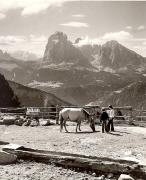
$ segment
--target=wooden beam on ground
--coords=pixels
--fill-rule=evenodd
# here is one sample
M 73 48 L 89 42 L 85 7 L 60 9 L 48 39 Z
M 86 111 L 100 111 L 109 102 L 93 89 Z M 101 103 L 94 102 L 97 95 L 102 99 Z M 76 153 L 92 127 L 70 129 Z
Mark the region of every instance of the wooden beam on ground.
M 31 148 L 26 148 L 22 146 L 14 146 L 8 145 L 3 148 L 3 151 L 17 155 L 18 159 L 29 160 L 31 160 L 46 163 L 54 163 L 55 165 L 62 166 L 66 168 L 76 168 L 81 170 L 79 171 L 83 171 L 85 170 L 95 172 L 96 174 L 101 173 L 111 173 L 119 175 L 123 173 L 132 175 L 133 177 L 137 178 L 141 178 L 145 179 L 146 177 L 146 167 L 138 164 L 137 162 L 117 159 L 113 159 L 105 157 L 98 157 L 75 154 L 60 152 L 49 151 L 30 149 Z

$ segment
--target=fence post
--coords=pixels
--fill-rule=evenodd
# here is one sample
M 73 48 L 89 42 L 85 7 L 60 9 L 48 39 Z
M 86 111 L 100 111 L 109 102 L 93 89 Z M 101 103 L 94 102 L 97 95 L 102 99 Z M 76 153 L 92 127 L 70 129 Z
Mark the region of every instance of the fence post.
M 133 123 L 133 109 L 131 107 L 130 111 L 129 115 L 130 113 L 129 121 L 129 125 L 132 125 Z
M 60 109 L 59 105 L 56 105 L 56 124 L 59 124 L 59 111 Z
M 144 107 L 142 105 L 142 109 L 141 116 L 143 116 Z M 141 117 L 141 122 L 143 119 L 143 117 Z

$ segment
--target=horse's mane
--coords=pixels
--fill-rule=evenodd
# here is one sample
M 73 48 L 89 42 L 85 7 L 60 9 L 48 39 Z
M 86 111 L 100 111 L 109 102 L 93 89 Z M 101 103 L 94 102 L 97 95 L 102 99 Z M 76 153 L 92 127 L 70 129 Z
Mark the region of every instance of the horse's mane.
M 82 109 L 86 116 L 89 117 L 90 116 L 89 112 L 85 109 L 84 108 Z

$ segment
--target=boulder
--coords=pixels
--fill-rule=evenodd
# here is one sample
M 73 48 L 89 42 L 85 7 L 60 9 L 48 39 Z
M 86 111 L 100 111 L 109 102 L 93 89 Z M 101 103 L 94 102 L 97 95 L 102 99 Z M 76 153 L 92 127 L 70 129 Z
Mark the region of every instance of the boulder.
M 40 122 L 41 127 L 42 126 L 46 126 L 50 125 L 50 120 L 46 119 L 42 120 Z
M 16 119 L 16 117 L 14 116 L 4 116 L 3 119 L 3 124 L 7 125 L 11 125 L 14 124 L 14 123 Z
M 29 120 L 28 118 L 23 124 L 23 126 L 29 126 L 31 122 L 30 118 Z
M 32 120 L 31 121 L 30 126 L 33 127 L 35 126 L 39 126 L 39 121 L 38 121 L 34 119 Z
M 20 119 L 15 121 L 15 125 L 22 126 L 24 122 L 24 119 Z
M 40 125 L 43 126 L 47 126 L 54 125 L 54 123 L 49 120 L 51 119 L 40 119 Z
M 10 154 L 6 152 L 2 151 L 0 151 L 0 165 L 5 165 L 9 164 L 16 163 L 17 159 L 17 156 L 13 154 Z
M 117 179 L 120 180 L 135 180 L 129 175 L 125 174 L 121 174 L 119 178 Z

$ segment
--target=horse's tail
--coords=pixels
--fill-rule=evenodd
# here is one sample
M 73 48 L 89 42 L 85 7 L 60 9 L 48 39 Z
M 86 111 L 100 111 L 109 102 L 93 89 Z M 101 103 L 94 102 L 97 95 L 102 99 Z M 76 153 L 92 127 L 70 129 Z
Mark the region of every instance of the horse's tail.
M 61 113 L 59 113 L 59 117 L 60 125 L 60 132 L 61 132 L 63 128 L 63 124 L 64 120 Z

